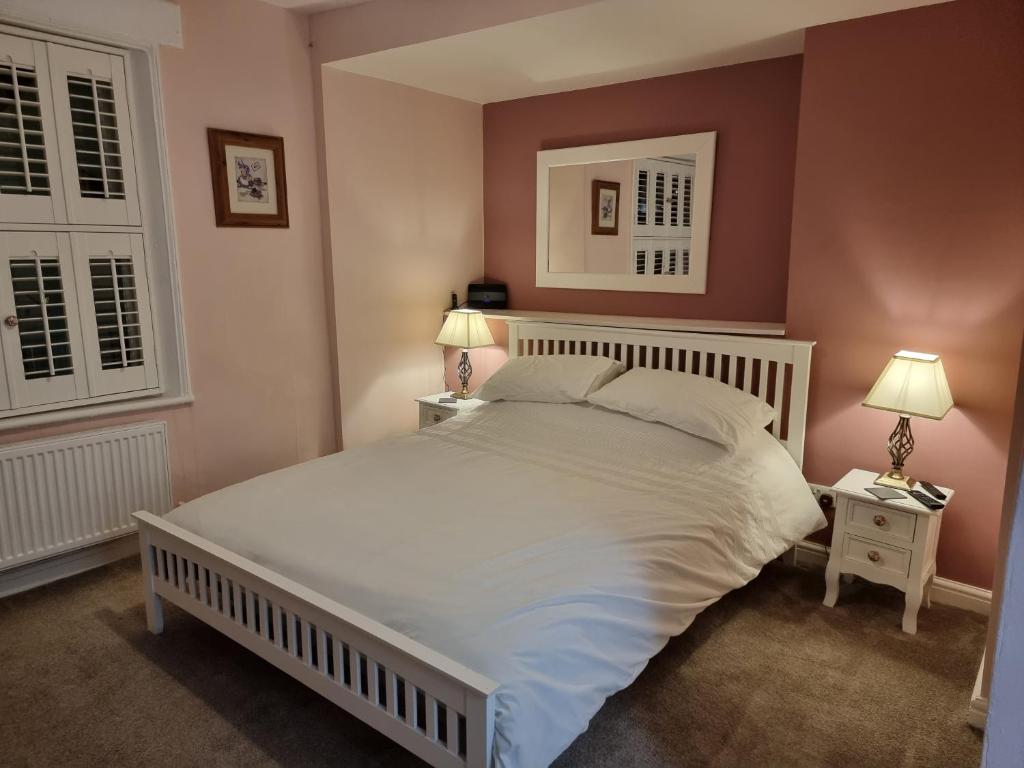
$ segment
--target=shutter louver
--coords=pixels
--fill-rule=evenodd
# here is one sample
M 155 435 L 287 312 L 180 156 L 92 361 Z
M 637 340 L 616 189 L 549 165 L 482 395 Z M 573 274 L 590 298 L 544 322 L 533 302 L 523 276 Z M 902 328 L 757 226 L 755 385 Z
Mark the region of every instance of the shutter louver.
M 680 274 L 685 275 L 689 275 L 690 271 L 690 253 L 689 249 L 684 249 L 682 253 L 682 259 L 681 266 L 682 266 Z
M 112 257 L 90 257 L 89 266 L 101 366 L 103 370 L 140 366 L 144 364 L 140 315 L 133 263 L 130 257 Z
M 677 264 L 677 250 L 673 248 L 669 250 L 668 267 L 667 274 L 676 274 Z
M 653 268 L 653 274 L 660 275 L 663 273 L 663 250 L 659 249 L 654 251 Z
M 50 181 L 47 170 L 41 100 L 36 68 L 8 63 L 0 64 L 0 194 L 50 195 Z
M 664 207 L 665 199 L 664 195 L 665 187 L 665 175 L 662 171 L 655 174 L 655 197 L 654 195 L 655 209 L 654 222 L 655 226 L 664 226 Z
M 24 376 L 27 380 L 69 375 L 74 372 L 63 283 L 59 261 L 55 258 L 12 258 L 9 263 Z
M 692 193 L 693 179 L 691 174 L 684 177 L 683 192 L 683 202 L 682 207 L 683 211 L 682 222 L 682 227 L 691 227 L 692 211 Z
M 67 80 L 71 117 L 80 190 L 83 197 L 111 199 L 125 199 L 125 189 L 112 81 L 77 75 L 68 75 Z
M 638 249 L 635 253 L 634 269 L 635 273 L 641 275 L 646 273 L 646 250 Z
M 670 226 L 675 227 L 678 225 L 679 202 L 679 174 L 672 174 L 671 180 L 670 197 Z
M 648 181 L 648 173 L 645 169 L 638 170 L 636 198 L 637 196 L 636 215 L 636 224 L 641 225 L 647 225 Z

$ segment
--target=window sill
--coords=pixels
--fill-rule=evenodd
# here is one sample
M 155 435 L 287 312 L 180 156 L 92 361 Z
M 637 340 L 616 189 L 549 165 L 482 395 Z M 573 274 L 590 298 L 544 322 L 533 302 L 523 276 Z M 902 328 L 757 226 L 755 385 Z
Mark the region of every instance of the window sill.
M 85 405 L 71 408 L 0 418 L 0 433 L 46 425 L 58 424 L 146 411 L 158 410 L 191 404 L 195 398 L 191 393 L 182 395 L 165 395 L 148 398 L 91 405 Z

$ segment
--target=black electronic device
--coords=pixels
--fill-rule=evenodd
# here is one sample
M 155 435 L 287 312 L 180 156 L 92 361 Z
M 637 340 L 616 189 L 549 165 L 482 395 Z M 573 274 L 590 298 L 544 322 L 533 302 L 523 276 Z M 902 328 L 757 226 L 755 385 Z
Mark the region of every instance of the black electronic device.
M 508 294 L 507 287 L 504 283 L 489 281 L 485 277 L 483 280 L 469 284 L 467 306 L 476 309 L 506 309 L 508 304 Z
M 915 489 L 908 491 L 909 495 L 924 506 L 931 510 L 938 510 L 944 508 L 945 504 L 934 499 L 923 492 Z
M 919 479 L 918 484 L 928 492 L 932 496 L 941 501 L 947 500 L 947 495 L 934 485 L 926 481 L 920 481 Z
M 900 492 L 889 488 L 875 486 L 877 487 L 868 487 L 863 490 L 883 500 L 898 499 L 906 498 Z

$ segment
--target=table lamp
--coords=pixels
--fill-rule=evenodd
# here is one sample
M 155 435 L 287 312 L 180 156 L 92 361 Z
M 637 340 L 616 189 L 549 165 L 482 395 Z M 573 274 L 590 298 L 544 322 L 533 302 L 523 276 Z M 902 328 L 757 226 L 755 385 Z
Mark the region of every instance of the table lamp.
M 915 480 L 903 474 L 903 467 L 914 446 L 909 417 L 915 416 L 939 420 L 943 418 L 952 406 L 953 401 L 940 357 L 936 355 L 902 350 L 896 353 L 890 360 L 863 402 L 864 406 L 899 413 L 899 422 L 886 443 L 892 462 L 892 470 L 876 478 L 876 484 L 908 490 L 915 484 Z
M 472 371 L 467 349 L 493 345 L 494 341 L 481 311 L 470 309 L 455 309 L 450 311 L 439 334 L 435 340 L 435 344 L 462 348 L 461 357 L 457 369 L 461 385 L 461 392 L 453 392 L 451 396 L 465 400 L 470 396 L 468 384 Z

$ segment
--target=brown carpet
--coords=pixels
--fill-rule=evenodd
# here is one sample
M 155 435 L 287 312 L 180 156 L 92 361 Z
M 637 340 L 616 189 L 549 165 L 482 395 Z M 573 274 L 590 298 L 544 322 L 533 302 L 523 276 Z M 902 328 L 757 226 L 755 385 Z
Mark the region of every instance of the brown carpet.
M 916 637 L 900 633 L 901 593 L 860 582 L 844 586 L 837 609 L 822 608 L 822 574 L 772 564 L 756 581 L 704 612 L 684 635 L 672 641 L 630 688 L 609 700 L 589 728 L 556 763 L 556 767 L 801 766 L 977 766 L 981 737 L 964 722 L 984 639 L 985 618 L 939 605 L 922 612 Z M 202 623 L 168 605 L 163 637 L 146 633 L 137 563 L 129 560 L 0 602 L 0 766 L 422 766 L 403 750 Z

